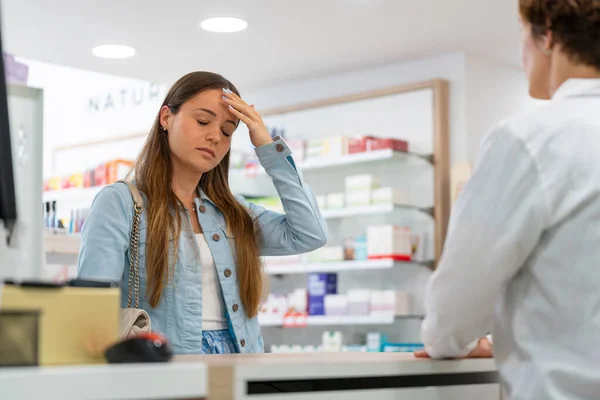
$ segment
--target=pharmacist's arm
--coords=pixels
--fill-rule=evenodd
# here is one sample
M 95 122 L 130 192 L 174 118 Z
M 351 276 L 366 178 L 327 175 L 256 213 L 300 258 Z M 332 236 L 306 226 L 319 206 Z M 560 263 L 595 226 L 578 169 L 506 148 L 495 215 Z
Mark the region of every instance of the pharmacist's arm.
M 250 203 L 239 197 L 239 201 L 248 208 L 252 216 L 257 220 L 261 233 L 261 256 L 277 256 L 299 254 L 315 250 L 325 245 L 327 238 L 327 229 L 318 207 L 316 198 L 311 188 L 303 182 L 301 174 L 297 169 L 289 148 L 281 138 L 272 143 L 258 147 L 256 150 L 260 163 L 271 178 L 282 202 L 285 214 L 278 213 Z
M 422 328 L 422 340 L 429 355 L 434 358 L 448 358 L 465 356 L 474 348 L 479 338 L 485 336 L 489 331 L 493 310 L 504 286 L 518 271 L 537 244 L 548 219 L 547 205 L 544 190 L 534 161 L 522 141 L 504 128 L 498 128 L 490 134 L 482 147 L 478 165 L 473 176 L 464 189 L 453 210 L 443 256 L 439 265 L 429 281 L 426 292 L 426 316 Z
M 101 190 L 94 200 L 88 217 L 84 224 L 82 231 L 82 243 L 78 263 L 78 277 L 82 278 L 121 281 L 124 269 L 126 252 L 129 246 L 130 225 L 132 210 L 132 200 L 127 201 L 123 193 L 112 185 Z

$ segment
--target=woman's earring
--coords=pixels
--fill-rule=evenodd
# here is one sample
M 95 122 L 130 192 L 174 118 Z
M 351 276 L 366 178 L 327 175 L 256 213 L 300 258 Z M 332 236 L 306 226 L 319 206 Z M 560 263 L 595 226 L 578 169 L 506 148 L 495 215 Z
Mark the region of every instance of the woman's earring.
M 167 133 L 167 131 L 166 127 L 162 126 L 161 129 L 162 127 L 163 132 Z

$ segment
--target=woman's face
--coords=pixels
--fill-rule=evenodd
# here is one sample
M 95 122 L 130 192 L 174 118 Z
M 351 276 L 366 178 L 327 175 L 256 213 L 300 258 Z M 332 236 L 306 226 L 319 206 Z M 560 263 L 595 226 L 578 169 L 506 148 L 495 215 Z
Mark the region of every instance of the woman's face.
M 527 78 L 529 82 L 529 95 L 537 99 L 550 99 L 550 94 L 551 57 L 544 52 L 544 40 L 536 40 L 533 36 L 530 24 L 523 21 L 521 23 L 521 55 L 522 61 Z
M 161 125 L 167 129 L 169 145 L 173 162 L 200 175 L 213 169 L 219 164 L 230 149 L 232 136 L 238 124 L 238 120 L 229 110 L 228 106 L 222 99 L 222 91 L 217 89 L 205 90 L 181 105 L 178 114 L 172 114 L 166 105 L 161 111 Z

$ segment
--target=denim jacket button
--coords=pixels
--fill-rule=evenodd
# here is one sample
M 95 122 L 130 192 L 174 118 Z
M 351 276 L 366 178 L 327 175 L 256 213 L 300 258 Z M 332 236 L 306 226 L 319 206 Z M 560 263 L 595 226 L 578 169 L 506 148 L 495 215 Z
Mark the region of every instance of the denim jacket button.
M 227 277 L 227 278 L 231 276 L 232 274 L 232 273 L 231 269 L 226 269 L 224 272 L 225 277 Z
M 232 308 L 234 312 L 237 312 L 239 310 L 239 306 L 238 304 L 234 304 Z
M 284 146 L 281 144 L 277 144 L 276 147 L 276 151 L 279 152 L 283 152 L 284 150 Z
M 199 210 L 201 213 L 205 213 L 206 209 L 207 208 L 203 205 L 202 204 L 199 208 Z
M 220 239 L 220 235 L 215 233 L 212 237 L 213 240 L 215 241 L 219 241 Z
M 240 343 L 241 347 L 245 347 L 246 343 L 245 339 L 241 339 Z

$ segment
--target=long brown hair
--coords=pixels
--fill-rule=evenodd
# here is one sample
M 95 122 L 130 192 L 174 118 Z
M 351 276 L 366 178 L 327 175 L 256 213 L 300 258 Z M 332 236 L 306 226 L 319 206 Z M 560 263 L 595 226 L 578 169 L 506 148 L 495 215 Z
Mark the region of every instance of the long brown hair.
M 146 294 L 153 309 L 158 305 L 164 288 L 171 278 L 170 265 L 174 266 L 177 259 L 178 239 L 183 226 L 180 211 L 184 207 L 171 188 L 173 169 L 167 134 L 161 130 L 159 111 L 148 137 L 134 168 L 134 172 L 137 186 L 148 198 L 147 213 L 148 223 L 146 253 L 147 287 Z M 264 282 L 258 247 L 258 236 L 257 228 L 247 210 L 233 196 L 228 183 L 228 177 L 230 153 L 228 152 L 216 168 L 202 175 L 199 186 L 223 214 L 229 231 L 235 236 L 235 249 L 241 302 L 249 319 L 257 315 L 264 290 Z M 168 106 L 173 114 L 177 114 L 184 103 L 206 90 L 227 88 L 239 95 L 238 91 L 233 84 L 220 75 L 208 72 L 193 72 L 182 77 L 171 87 L 161 107 Z

